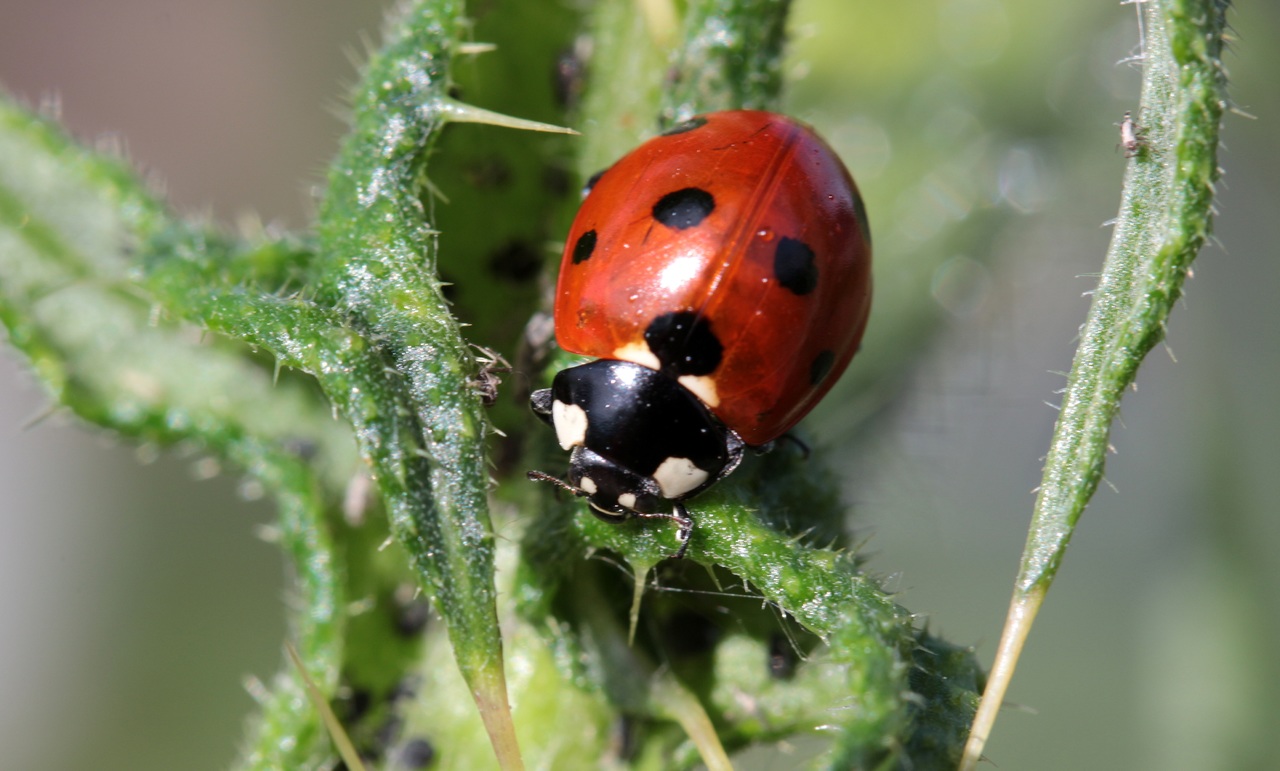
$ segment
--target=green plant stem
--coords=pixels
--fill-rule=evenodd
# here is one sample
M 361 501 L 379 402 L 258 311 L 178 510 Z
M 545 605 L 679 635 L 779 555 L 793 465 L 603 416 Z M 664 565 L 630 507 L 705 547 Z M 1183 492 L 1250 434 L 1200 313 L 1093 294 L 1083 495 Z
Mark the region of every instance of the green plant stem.
M 698 113 L 732 109 L 777 110 L 782 84 L 782 58 L 786 24 L 791 0 L 696 0 L 690 3 L 685 15 L 681 45 L 672 52 L 660 113 L 661 125 L 666 126 L 685 120 Z
M 402 412 L 393 417 L 402 426 L 393 436 L 366 436 L 370 446 L 385 443 L 374 471 L 395 532 L 423 576 L 423 585 L 446 620 L 459 667 L 470 684 L 503 769 L 522 768 L 510 717 L 493 585 L 493 536 L 486 503 L 489 481 L 484 444 L 487 426 L 478 394 L 470 384 L 477 366 L 446 304 L 434 264 L 437 241 L 423 197 L 427 157 L 442 128 L 459 114 L 448 95 L 448 70 L 454 50 L 465 34 L 462 2 L 431 0 L 407 5 L 390 24 L 383 49 L 371 59 L 353 108 L 353 128 L 333 167 L 319 218 L 320 256 L 317 267 L 321 301 L 336 307 L 379 346 L 400 385 Z
M 1143 93 L 1138 120 L 1143 142 L 1128 168 L 1114 235 L 1077 350 L 1035 506 L 1027 553 L 1016 586 L 1022 593 L 1050 583 L 1058 570 L 1073 528 L 1103 476 L 1111 426 L 1122 395 L 1133 382 L 1143 357 L 1165 336 L 1166 323 L 1190 267 L 1210 231 L 1220 123 L 1226 102 L 1220 58 L 1226 4 L 1209 0 L 1153 0 L 1145 4 L 1146 39 Z
M 760 501 L 759 492 L 732 487 L 698 504 L 696 540 L 689 557 L 709 566 L 721 565 L 739 577 L 766 601 L 826 641 L 827 650 L 818 666 L 840 702 L 848 707 L 822 721 L 841 727 L 832 752 L 821 763 L 824 768 L 875 767 L 895 754 L 893 737 L 904 735 L 910 720 L 908 704 L 901 698 L 907 690 L 908 661 L 915 642 L 908 613 L 888 599 L 874 581 L 859 572 L 852 554 L 810 547 L 765 521 L 771 512 L 753 510 L 747 503 Z M 671 534 L 653 535 L 650 528 L 617 526 L 582 519 L 578 523 L 592 545 L 625 555 L 641 575 L 671 550 Z M 795 482 L 796 478 L 781 476 L 764 484 Z M 785 493 L 780 503 L 787 507 Z
M 1226 102 L 1224 71 L 1220 60 L 1227 3 L 1222 0 L 1149 0 L 1142 6 L 1145 34 L 1142 100 L 1137 118 L 1140 143 L 1127 169 L 1120 211 L 1094 299 L 1082 332 L 1048 454 L 1004 635 L 1008 641 L 1024 640 L 1045 593 L 1056 575 L 1078 521 L 1103 476 L 1111 427 L 1124 391 L 1132 385 L 1142 359 L 1164 337 L 1167 320 L 1192 263 L 1210 232 L 1220 126 Z M 1004 644 L 966 752 L 966 768 L 976 763 L 1015 664 L 1020 645 Z

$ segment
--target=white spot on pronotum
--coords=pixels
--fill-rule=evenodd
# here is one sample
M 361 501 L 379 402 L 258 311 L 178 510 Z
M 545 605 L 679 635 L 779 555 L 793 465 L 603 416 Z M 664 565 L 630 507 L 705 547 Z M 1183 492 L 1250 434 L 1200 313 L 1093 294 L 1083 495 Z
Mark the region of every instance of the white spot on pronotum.
M 552 419 L 560 446 L 567 451 L 576 446 L 584 445 L 588 421 L 585 411 L 579 405 L 567 404 L 557 400 L 552 404 Z
M 643 343 L 630 343 L 615 349 L 613 354 L 614 358 L 633 363 L 655 370 L 661 370 L 661 364 L 657 356 Z
M 653 477 L 660 487 L 664 497 L 670 499 L 677 499 L 696 489 L 704 484 L 709 477 L 709 473 L 697 467 L 690 459 L 671 457 L 663 461 L 654 473 Z
M 634 510 L 637 501 L 635 493 L 623 493 L 618 496 L 618 502 L 623 508 Z
M 655 370 L 661 371 L 662 367 L 660 360 L 645 343 L 630 343 L 614 349 L 613 358 L 633 363 Z M 712 408 L 719 406 L 720 400 L 714 379 L 709 376 L 684 375 L 678 378 L 678 382 L 707 405 Z
M 584 476 L 580 481 L 579 485 L 581 489 L 590 495 L 594 495 L 598 490 L 596 483 L 589 477 Z
M 719 406 L 720 400 L 714 378 L 706 376 L 685 375 L 678 378 L 678 382 L 702 401 L 706 405 L 713 408 Z

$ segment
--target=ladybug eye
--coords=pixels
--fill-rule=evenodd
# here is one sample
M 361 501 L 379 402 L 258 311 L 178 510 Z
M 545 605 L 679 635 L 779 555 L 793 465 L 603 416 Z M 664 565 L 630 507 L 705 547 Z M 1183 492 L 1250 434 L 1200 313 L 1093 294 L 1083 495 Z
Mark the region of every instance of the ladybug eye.
M 581 198 L 585 199 L 590 192 L 591 192 L 595 185 L 605 173 L 606 170 L 600 170 L 592 175 L 588 180 L 581 191 Z

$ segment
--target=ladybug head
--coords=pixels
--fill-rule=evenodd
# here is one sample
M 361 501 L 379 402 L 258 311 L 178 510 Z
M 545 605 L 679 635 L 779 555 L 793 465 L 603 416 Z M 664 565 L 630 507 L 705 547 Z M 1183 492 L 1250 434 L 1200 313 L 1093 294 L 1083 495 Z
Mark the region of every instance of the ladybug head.
M 693 528 L 693 521 L 682 503 L 672 502 L 673 509 L 669 514 L 657 510 L 661 500 L 660 490 L 647 489 L 639 494 L 630 485 L 638 480 L 645 487 L 657 487 L 656 483 L 635 474 L 585 449 L 581 454 L 576 451 L 571 458 L 570 482 L 533 469 L 526 474 L 530 480 L 551 483 L 578 496 L 587 498 L 593 514 L 602 520 L 614 524 L 619 524 L 632 517 L 672 520 L 679 526 L 677 536 L 680 544 L 678 550 L 670 556 L 676 559 L 684 558 Z
M 629 515 L 658 513 L 661 505 L 662 491 L 652 478 L 642 476 L 608 459 L 585 447 L 576 447 L 570 456 L 569 484 L 585 493 L 594 514 L 605 521 L 614 522 L 624 521 Z
M 534 481 L 549 482 L 579 497 L 586 497 L 594 515 L 607 522 L 619 523 L 631 516 L 648 516 L 658 514 L 662 501 L 662 492 L 655 481 L 640 475 L 583 447 L 576 447 L 571 455 L 568 481 L 537 471 L 529 471 L 527 476 Z
M 551 482 L 589 501 L 595 516 L 617 524 L 631 517 L 671 519 L 680 525 L 683 543 L 692 524 L 680 501 L 697 494 L 733 470 L 742 457 L 742 441 L 717 421 L 690 391 L 664 373 L 630 362 L 601 360 L 560 371 L 551 388 L 535 392 L 530 400 L 533 411 L 554 428 L 561 447 L 571 452 L 567 481 L 537 471 L 528 473 L 531 480 Z

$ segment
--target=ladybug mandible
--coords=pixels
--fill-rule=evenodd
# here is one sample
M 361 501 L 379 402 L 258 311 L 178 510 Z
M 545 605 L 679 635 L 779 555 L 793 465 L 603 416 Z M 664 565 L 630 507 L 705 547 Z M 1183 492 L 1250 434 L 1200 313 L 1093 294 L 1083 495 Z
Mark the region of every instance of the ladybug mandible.
M 836 382 L 859 346 L 869 312 L 871 243 L 865 211 L 854 181 L 832 149 L 807 126 L 784 116 L 760 111 L 724 111 L 695 117 L 642 144 L 592 181 L 567 238 L 555 296 L 555 332 L 560 347 L 597 360 L 558 372 L 551 387 L 531 394 L 532 410 L 555 429 L 560 446 L 571 454 L 567 481 L 538 471 L 528 472 L 531 479 L 551 482 L 588 500 L 596 516 L 614 523 L 634 517 L 670 519 L 679 525 L 679 558 L 685 553 L 693 523 L 683 502 L 734 471 L 747 447 L 762 448 L 792 428 Z

